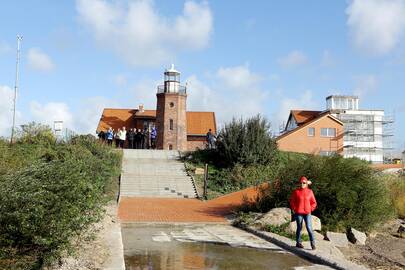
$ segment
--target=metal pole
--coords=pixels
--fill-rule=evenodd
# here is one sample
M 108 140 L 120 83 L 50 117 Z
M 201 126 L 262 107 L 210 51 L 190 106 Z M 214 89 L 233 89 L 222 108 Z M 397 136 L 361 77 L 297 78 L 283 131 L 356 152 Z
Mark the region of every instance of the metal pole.
M 22 39 L 22 36 L 18 35 L 17 36 L 17 48 L 16 67 L 15 87 L 14 90 L 13 109 L 13 117 L 11 135 L 10 142 L 13 143 L 14 141 L 15 126 L 16 110 L 17 95 L 19 83 L 19 70 L 20 50 L 20 43 Z

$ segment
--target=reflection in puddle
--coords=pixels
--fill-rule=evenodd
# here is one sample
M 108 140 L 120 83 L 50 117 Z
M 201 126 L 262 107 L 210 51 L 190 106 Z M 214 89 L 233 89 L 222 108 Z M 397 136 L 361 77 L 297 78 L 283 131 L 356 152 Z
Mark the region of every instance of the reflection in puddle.
M 276 247 L 270 244 L 266 249 L 262 249 L 243 247 L 232 247 L 225 243 L 218 244 L 203 242 L 195 242 L 183 237 L 176 239 L 172 235 L 181 235 L 185 232 L 191 232 L 197 234 L 204 234 L 204 226 L 184 226 L 162 225 L 148 225 L 123 225 L 122 232 L 124 247 L 126 270 L 155 269 L 169 270 L 186 269 L 230 269 L 234 270 L 247 269 L 292 269 L 297 266 L 307 266 L 311 264 L 296 256 L 282 251 Z M 231 233 L 236 229 L 233 228 L 228 231 L 218 231 L 214 236 L 210 234 L 211 239 L 217 236 L 223 239 L 232 239 Z M 256 246 L 264 246 L 261 239 L 253 237 L 243 232 L 236 231 L 240 240 L 241 235 L 252 242 L 257 241 Z

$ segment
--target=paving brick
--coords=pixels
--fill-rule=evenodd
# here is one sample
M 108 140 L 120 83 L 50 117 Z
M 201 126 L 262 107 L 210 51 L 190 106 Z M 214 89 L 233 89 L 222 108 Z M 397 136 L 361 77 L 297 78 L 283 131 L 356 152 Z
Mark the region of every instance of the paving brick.
M 244 198 L 251 200 L 257 195 L 257 188 L 249 188 L 244 190 L 226 195 L 209 201 L 202 201 L 195 199 L 139 197 L 121 197 L 119 205 L 118 215 L 122 222 L 180 222 L 191 223 L 195 222 L 208 223 L 227 223 L 225 216 L 229 214 L 243 202 Z

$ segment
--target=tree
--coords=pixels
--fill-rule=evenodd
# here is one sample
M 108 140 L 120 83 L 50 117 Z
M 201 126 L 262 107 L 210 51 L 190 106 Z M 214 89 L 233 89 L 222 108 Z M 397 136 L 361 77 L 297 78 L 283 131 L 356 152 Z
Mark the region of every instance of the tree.
M 218 156 L 226 167 L 230 167 L 236 164 L 247 165 L 257 164 L 266 165 L 271 163 L 277 155 L 277 146 L 275 140 L 271 134 L 270 125 L 269 121 L 261 116 L 257 115 L 246 120 L 241 119 L 237 120 L 234 118 L 231 122 L 226 124 L 224 128 L 218 133 L 217 148 Z

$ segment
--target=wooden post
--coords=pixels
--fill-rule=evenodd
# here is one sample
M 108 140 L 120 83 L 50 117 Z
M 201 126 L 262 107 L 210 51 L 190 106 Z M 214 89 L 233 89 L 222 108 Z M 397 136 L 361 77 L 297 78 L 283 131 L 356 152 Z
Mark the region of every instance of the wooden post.
M 203 197 L 206 201 L 207 199 L 207 194 L 208 178 L 208 164 L 205 164 L 204 173 L 204 184 Z

